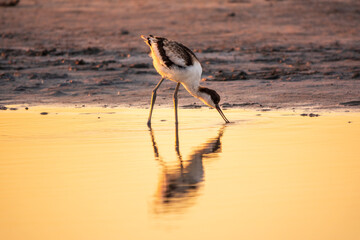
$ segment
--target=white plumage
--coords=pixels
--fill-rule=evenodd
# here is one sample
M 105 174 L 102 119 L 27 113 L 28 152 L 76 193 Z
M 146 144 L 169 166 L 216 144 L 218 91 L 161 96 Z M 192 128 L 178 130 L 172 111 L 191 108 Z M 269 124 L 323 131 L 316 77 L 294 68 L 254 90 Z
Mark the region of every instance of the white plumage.
M 195 54 L 188 48 L 180 43 L 161 37 L 155 37 L 152 35 L 142 37 L 151 50 L 151 56 L 153 60 L 153 64 L 158 73 L 162 76 L 162 78 L 153 91 L 149 118 L 148 121 L 148 126 L 151 127 L 151 118 L 156 96 L 156 91 L 165 78 L 178 83 L 174 94 L 175 112 L 176 122 L 177 124 L 177 93 L 181 83 L 189 93 L 202 101 L 207 105 L 218 110 L 220 114 L 227 124 L 229 122 L 221 110 L 218 104 L 220 101 L 220 97 L 214 90 L 200 86 L 202 70 L 201 64 Z

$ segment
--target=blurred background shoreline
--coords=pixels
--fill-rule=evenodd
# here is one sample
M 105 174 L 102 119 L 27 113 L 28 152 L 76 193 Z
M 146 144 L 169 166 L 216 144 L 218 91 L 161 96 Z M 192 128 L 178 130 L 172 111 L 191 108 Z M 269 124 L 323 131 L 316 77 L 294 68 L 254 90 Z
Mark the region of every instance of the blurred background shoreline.
M 233 0 L 215 1 L 198 0 L 194 1 L 114 1 L 22 0 L 16 7 L 0 7 L 0 104 L 112 104 L 118 106 L 148 107 L 151 91 L 159 78 L 147 54 L 149 50 L 140 38 L 140 34 L 152 34 L 169 38 L 183 43 L 195 51 L 202 63 L 204 84 L 218 90 L 224 107 L 292 108 L 303 107 L 331 109 L 359 108 L 360 102 L 360 3 L 354 0 L 300 1 Z M 162 87 L 158 103 L 163 106 L 172 106 L 171 95 L 175 86 L 168 80 Z M 181 88 L 180 95 L 180 106 L 195 108 L 203 105 Z

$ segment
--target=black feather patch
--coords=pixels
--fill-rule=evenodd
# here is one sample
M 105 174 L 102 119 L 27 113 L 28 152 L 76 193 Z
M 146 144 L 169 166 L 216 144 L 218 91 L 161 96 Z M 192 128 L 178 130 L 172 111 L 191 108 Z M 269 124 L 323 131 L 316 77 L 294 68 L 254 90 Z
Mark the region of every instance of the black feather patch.
M 147 41 L 148 45 L 151 46 L 151 42 L 149 37 L 148 36 Z M 151 36 L 151 35 L 150 34 L 150 36 Z
M 164 40 L 166 39 L 157 37 L 157 45 L 159 53 L 162 59 L 162 60 L 166 66 L 166 67 L 170 68 L 173 64 L 174 66 L 174 62 L 171 61 L 166 54 L 166 53 L 164 49 Z
M 188 48 L 182 44 L 177 42 L 178 45 L 182 48 L 183 48 L 183 49 L 186 54 L 186 56 L 184 56 L 185 62 L 186 65 L 189 66 L 193 64 L 193 62 L 192 55 L 195 59 L 199 60 L 198 59 L 194 53 Z
M 162 61 L 166 67 L 170 68 L 174 66 L 180 68 L 185 68 L 186 66 L 190 66 L 194 64 L 194 59 L 198 60 L 195 54 L 188 48 L 180 43 L 174 41 L 170 41 L 165 38 L 161 37 L 153 37 L 151 34 L 150 37 L 156 38 L 155 42 L 156 42 L 160 57 Z M 171 58 L 169 58 L 166 51 L 170 51 L 174 53 L 184 61 L 185 67 L 184 65 L 175 63 Z
M 206 93 L 211 96 L 212 101 L 216 104 L 215 105 L 219 103 L 220 101 L 220 97 L 218 93 L 214 90 L 207 88 L 203 87 L 199 87 L 199 91 L 205 93 Z

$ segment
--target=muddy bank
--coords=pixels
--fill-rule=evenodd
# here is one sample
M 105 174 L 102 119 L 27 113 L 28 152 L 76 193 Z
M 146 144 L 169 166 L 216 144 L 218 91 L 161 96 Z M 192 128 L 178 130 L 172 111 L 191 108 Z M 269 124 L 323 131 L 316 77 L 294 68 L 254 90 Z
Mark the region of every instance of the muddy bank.
M 321 108 L 359 108 L 360 93 L 360 4 L 356 1 L 307 1 L 303 3 L 296 1 L 263 1 L 259 0 L 210 2 L 203 0 L 191 2 L 160 1 L 119 3 L 111 1 L 58 1 L 21 1 L 17 7 L 0 9 L 0 104 L 50 104 L 54 103 L 71 104 L 108 104 L 116 106 L 148 107 L 151 91 L 159 79 L 147 54 L 148 50 L 138 35 L 151 33 L 181 41 L 196 52 L 203 66 L 203 85 L 217 90 L 221 94 L 223 107 L 237 107 L 284 108 L 298 107 Z M 174 83 L 167 81 L 161 86 L 157 103 L 167 107 L 172 105 L 171 95 L 175 88 Z M 180 93 L 180 107 L 199 107 L 203 104 L 181 88 Z

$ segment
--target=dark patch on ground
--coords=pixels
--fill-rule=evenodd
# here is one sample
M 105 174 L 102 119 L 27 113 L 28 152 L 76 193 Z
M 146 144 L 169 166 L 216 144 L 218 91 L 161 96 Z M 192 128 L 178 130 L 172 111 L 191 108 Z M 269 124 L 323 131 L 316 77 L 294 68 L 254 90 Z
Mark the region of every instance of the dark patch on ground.
M 215 71 L 214 75 L 211 75 L 206 78 L 205 79 L 205 80 L 210 81 L 228 81 L 241 80 L 245 80 L 249 78 L 248 74 L 246 72 L 239 70 L 234 70 L 228 71 L 224 70 L 220 70 L 216 72 Z
M 201 105 L 191 104 L 187 105 L 183 105 L 179 107 L 181 108 L 186 109 L 197 109 L 203 107 Z
M 305 116 L 312 117 L 318 117 L 321 115 L 312 113 L 308 114 L 304 113 L 302 114 L 300 114 L 300 116 L 304 116 L 305 118 Z
M 349 106 L 360 106 L 360 101 L 348 101 L 350 102 L 346 102 L 340 103 L 340 105 Z
M 13 7 L 17 5 L 19 5 L 17 4 L 21 1 L 19 0 L 4 0 L 0 2 L 0 6 L 3 7 Z

